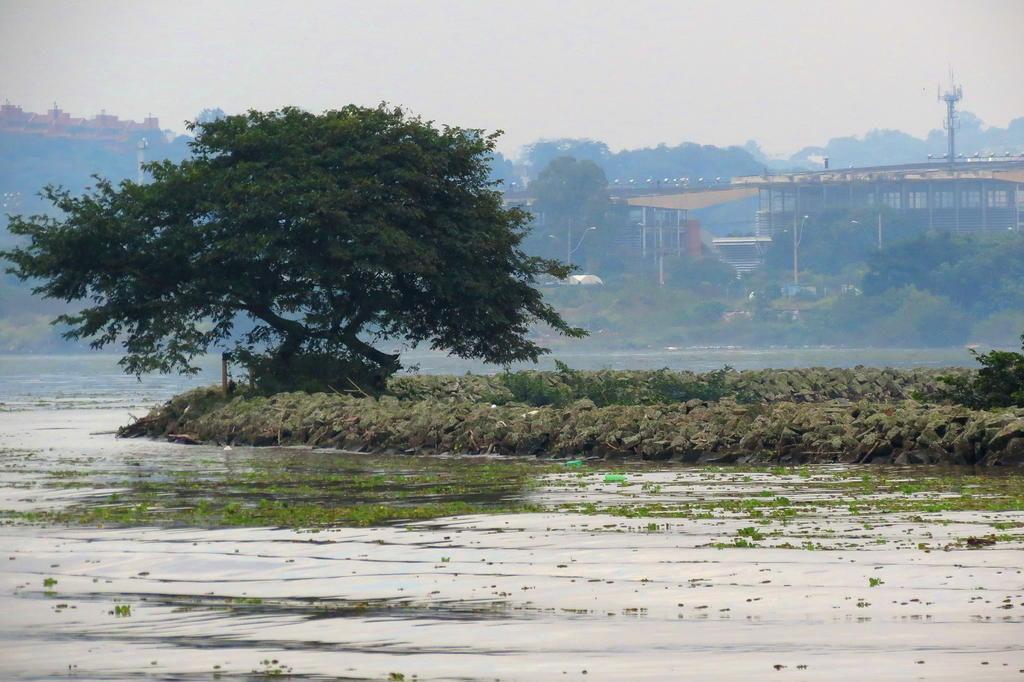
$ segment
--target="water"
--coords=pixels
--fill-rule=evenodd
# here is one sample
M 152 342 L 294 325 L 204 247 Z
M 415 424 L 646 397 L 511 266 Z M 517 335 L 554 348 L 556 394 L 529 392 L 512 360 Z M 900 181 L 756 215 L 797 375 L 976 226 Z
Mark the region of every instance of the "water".
M 193 376 L 151 375 L 139 379 L 125 375 L 117 364 L 117 357 L 103 354 L 42 356 L 0 355 L 0 409 L 69 408 L 136 408 L 155 404 L 187 389 L 220 382 L 220 357 L 210 356 L 198 360 L 199 373 Z M 729 365 L 737 369 L 782 368 L 815 366 L 850 367 L 860 364 L 872 366 L 919 367 L 971 366 L 976 364 L 966 349 L 812 349 L 688 349 L 644 351 L 559 352 L 544 357 L 536 367 L 552 370 L 556 358 L 577 369 L 653 369 L 664 368 L 709 371 Z M 501 371 L 496 366 L 450 357 L 442 353 L 415 351 L 403 354 L 403 364 L 423 373 L 433 374 Z
M 424 475 L 487 466 L 485 459 L 378 458 L 326 451 L 188 446 L 144 440 L 116 440 L 111 433 L 129 414 L 184 388 L 216 380 L 216 362 L 195 378 L 122 379 L 109 356 L 0 359 L 0 394 L 9 410 L 0 413 L 0 509 L 8 510 L 9 523 L 0 522 L 0 679 L 249 679 L 291 674 L 312 679 L 627 679 L 995 679 L 1020 678 L 1024 663 L 1022 642 L 1024 513 L 1011 502 L 1021 493 L 1018 474 L 989 478 L 926 469 L 886 470 L 833 466 L 788 470 L 745 470 L 630 464 L 623 484 L 603 483 L 609 464 L 556 472 L 538 468 L 539 485 L 433 486 Z M 251 504 L 279 496 L 294 505 L 464 503 L 538 505 L 551 511 L 466 515 L 313 531 L 278 527 L 228 527 L 175 523 L 175 511 L 198 502 Z M 872 363 L 949 365 L 958 353 L 883 351 L 872 359 L 842 351 L 738 353 L 727 350 L 566 358 L 575 366 L 688 367 Z M 26 525 L 15 513 L 129 505 L 142 493 L 164 511 L 142 527 Z M 1011 501 L 985 511 L 926 511 L 957 499 Z M 454 371 L 448 360 L 424 355 L 424 371 Z M 992 536 L 993 544 L 974 549 L 965 540 Z M 355 485 L 384 476 L 386 486 Z M 764 515 L 750 513 L 760 499 Z

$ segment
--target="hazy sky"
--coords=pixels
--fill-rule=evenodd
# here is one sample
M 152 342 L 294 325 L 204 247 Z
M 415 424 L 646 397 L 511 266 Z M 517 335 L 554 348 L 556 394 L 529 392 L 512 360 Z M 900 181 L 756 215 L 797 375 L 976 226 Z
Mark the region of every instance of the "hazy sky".
M 222 0 L 155 2 L 0 0 L 0 96 L 36 111 L 55 102 L 75 115 L 92 115 L 102 110 L 139 120 L 150 111 L 174 131 L 203 108 L 218 106 L 229 112 L 294 105 L 317 111 L 350 103 L 373 104 L 387 99 L 440 122 L 507 131 L 501 148 L 508 152 L 539 137 L 593 137 L 616 148 L 686 141 L 725 145 L 756 139 L 770 152 L 789 153 L 803 146 L 878 127 L 897 128 L 920 136 L 941 124 L 942 111 L 934 92 L 952 64 L 965 89 L 964 107 L 999 127 L 1024 113 L 1024 0 L 746 1 L 695 2 L 630 0 L 541 2 L 533 0 L 267 2 Z

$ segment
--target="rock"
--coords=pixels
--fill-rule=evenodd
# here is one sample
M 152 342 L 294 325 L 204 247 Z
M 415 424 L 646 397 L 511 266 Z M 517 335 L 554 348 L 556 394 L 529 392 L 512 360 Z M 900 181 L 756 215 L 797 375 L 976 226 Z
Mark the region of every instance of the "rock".
M 494 377 L 409 379 L 400 384 L 407 397 L 388 396 L 378 399 L 332 394 L 285 393 L 269 397 L 237 396 L 227 401 L 216 389 L 202 389 L 179 396 L 132 425 L 130 435 L 187 436 L 190 441 L 241 444 L 300 444 L 340 447 L 367 451 L 484 452 L 509 455 L 620 456 L 712 462 L 756 461 L 763 462 L 949 462 L 1024 465 L 1024 410 L 980 411 L 956 407 L 864 398 L 855 403 L 804 398 L 838 393 L 876 395 L 888 385 L 890 375 L 908 383 L 913 373 L 861 369 L 866 381 L 860 387 L 846 371 L 817 369 L 728 373 L 728 382 L 742 382 L 764 394 L 789 395 L 791 400 L 750 404 L 729 400 L 712 401 L 696 399 L 666 404 L 643 403 L 651 384 L 641 382 L 639 392 L 626 394 L 625 400 L 640 399 L 640 403 L 602 405 L 598 399 L 583 397 L 559 407 L 458 398 L 458 390 L 479 392 L 501 380 Z M 633 383 L 639 377 L 662 380 L 671 373 L 607 373 L 600 376 Z
M 991 451 L 998 451 L 1003 449 L 1012 440 L 1019 437 L 1024 437 L 1024 419 L 1018 419 L 1008 422 L 1001 428 L 996 431 L 989 440 L 987 448 Z
M 926 449 L 941 449 L 941 435 L 931 428 L 925 428 L 916 439 L 916 442 L 919 447 Z
M 203 442 L 195 436 L 188 434 L 167 434 L 166 438 L 169 442 L 190 445 L 198 445 Z
M 964 438 L 955 441 L 953 445 L 953 455 L 956 460 L 968 464 L 973 464 L 977 459 L 977 452 L 975 444 Z
M 1004 448 L 990 453 L 986 459 L 986 464 L 1004 466 L 1019 466 L 1024 465 L 1024 437 L 1015 437 L 1006 443 Z

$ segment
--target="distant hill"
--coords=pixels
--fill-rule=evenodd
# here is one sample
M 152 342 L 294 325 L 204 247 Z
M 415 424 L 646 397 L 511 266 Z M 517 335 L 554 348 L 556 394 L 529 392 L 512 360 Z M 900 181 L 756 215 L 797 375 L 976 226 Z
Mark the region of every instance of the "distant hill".
M 710 180 L 760 173 L 764 165 L 756 160 L 747 149 L 735 146 L 725 148 L 686 142 L 673 146 L 662 144 L 655 147 L 631 149 L 613 152 L 603 142 L 577 137 L 538 141 L 525 148 L 520 160 L 525 175 L 531 179 L 552 160 L 561 156 L 571 156 L 578 159 L 592 161 L 601 167 L 609 181 L 628 182 L 632 180 L 643 182 L 649 179 L 658 180 L 686 177 L 695 183 L 699 177 Z
M 895 130 L 875 129 L 863 135 L 833 138 L 826 145 L 805 147 L 784 162 L 794 167 L 821 167 L 823 157 L 828 157 L 833 168 L 925 162 L 929 154 L 942 156 L 947 150 L 947 136 L 944 130 L 934 129 L 923 139 Z M 1024 117 L 1013 119 L 1006 128 L 986 127 L 981 119 L 969 112 L 960 112 L 961 127 L 957 132 L 957 153 L 968 155 L 981 154 L 982 156 L 1024 153 Z

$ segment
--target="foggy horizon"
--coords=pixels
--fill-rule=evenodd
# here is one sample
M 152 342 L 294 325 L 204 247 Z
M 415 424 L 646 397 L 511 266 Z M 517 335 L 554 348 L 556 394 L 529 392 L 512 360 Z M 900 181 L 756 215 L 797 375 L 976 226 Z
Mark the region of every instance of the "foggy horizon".
M 429 119 L 466 127 L 505 130 L 498 149 L 513 156 L 534 140 L 566 137 L 599 139 L 614 150 L 687 142 L 732 147 L 754 139 L 769 156 L 785 156 L 836 137 L 860 136 L 874 129 L 900 130 L 920 138 L 941 127 L 942 107 L 936 100 L 936 86 L 948 84 L 950 66 L 965 90 L 963 107 L 990 126 L 1003 127 L 1024 112 L 1024 97 L 1005 65 L 1014 61 L 1016 29 L 1024 23 L 1024 3 L 1008 2 L 811 3 L 745 3 L 738 5 L 634 3 L 626 13 L 620 4 L 572 2 L 553 7 L 532 1 L 507 5 L 453 1 L 420 5 L 398 2 L 376 4 L 306 2 L 282 7 L 271 3 L 7 3 L 0 32 L 9 53 L 30 55 L 0 65 L 0 96 L 29 110 L 44 111 L 55 103 L 73 115 L 90 117 L 104 110 L 125 118 L 160 117 L 161 127 L 178 132 L 204 108 L 220 107 L 229 113 L 294 105 L 313 111 L 388 101 Z

